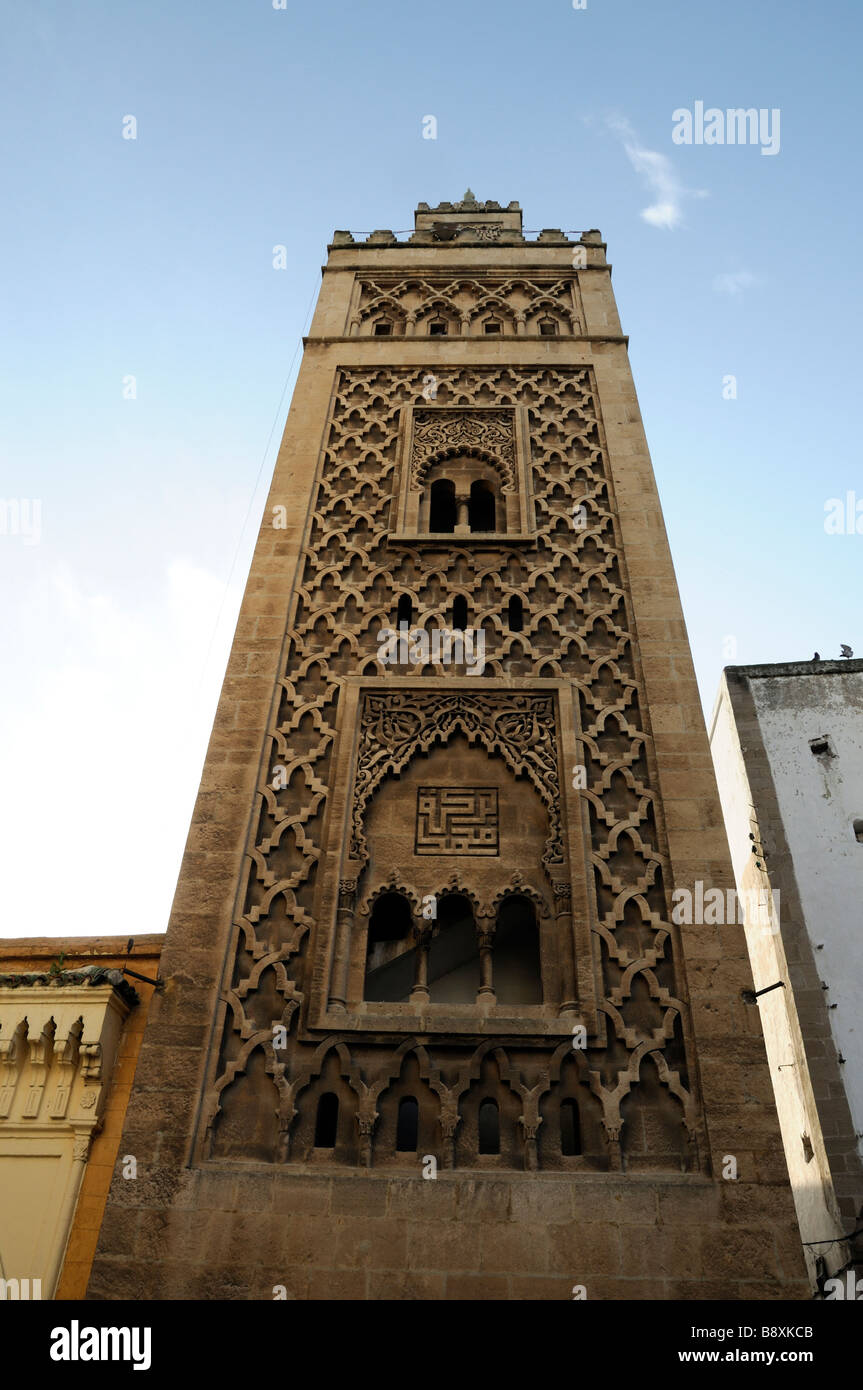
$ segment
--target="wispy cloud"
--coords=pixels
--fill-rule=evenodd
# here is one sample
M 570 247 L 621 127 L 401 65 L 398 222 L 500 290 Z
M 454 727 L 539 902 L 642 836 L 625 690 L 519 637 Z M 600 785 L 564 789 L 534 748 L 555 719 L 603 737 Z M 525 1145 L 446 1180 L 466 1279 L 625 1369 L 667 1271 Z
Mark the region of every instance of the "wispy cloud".
M 642 145 L 628 120 L 619 116 L 606 117 L 606 124 L 621 141 L 632 166 L 640 176 L 654 199 L 639 215 L 652 226 L 671 230 L 682 223 L 682 204 L 686 198 L 708 196 L 704 190 L 688 190 L 680 180 L 669 157 L 657 151 L 648 149 Z
M 758 277 L 746 270 L 720 274 L 713 279 L 713 289 L 718 293 L 735 296 L 740 295 L 743 291 L 760 283 Z

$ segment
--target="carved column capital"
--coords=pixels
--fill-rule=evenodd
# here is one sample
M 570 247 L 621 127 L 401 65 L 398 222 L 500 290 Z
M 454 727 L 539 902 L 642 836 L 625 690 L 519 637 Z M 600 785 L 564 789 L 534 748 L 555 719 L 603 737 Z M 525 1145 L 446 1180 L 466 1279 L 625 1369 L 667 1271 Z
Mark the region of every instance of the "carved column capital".
M 542 1122 L 542 1118 L 538 1116 L 528 1119 L 523 1115 L 519 1117 L 519 1122 L 523 1129 L 525 1140 L 535 1140 L 537 1136 L 539 1128 Z
M 363 1166 L 368 1168 L 372 1167 L 373 1149 L 373 1134 L 379 1115 L 376 1109 L 357 1115 L 357 1121 L 360 1137 L 360 1161 Z
M 88 1158 L 93 1137 L 93 1130 L 76 1133 L 73 1143 L 73 1160 L 77 1162 L 86 1163 Z
M 556 915 L 569 912 L 571 908 L 572 891 L 571 886 L 568 882 L 562 882 L 558 881 L 553 884 L 553 890 L 555 909 Z
M 461 1121 L 461 1117 L 457 1111 L 452 1110 L 442 1111 L 440 1118 L 440 1124 L 443 1137 L 447 1140 L 452 1140 Z

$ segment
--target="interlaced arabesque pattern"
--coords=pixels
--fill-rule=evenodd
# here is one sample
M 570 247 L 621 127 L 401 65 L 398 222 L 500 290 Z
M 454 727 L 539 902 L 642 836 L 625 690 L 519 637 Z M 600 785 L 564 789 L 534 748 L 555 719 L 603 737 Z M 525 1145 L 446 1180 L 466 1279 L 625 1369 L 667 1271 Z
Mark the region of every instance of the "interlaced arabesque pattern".
M 580 334 L 583 321 L 576 278 L 572 273 L 556 276 L 492 275 L 478 279 L 470 276 L 400 277 L 359 277 L 360 298 L 354 324 L 361 334 L 373 333 L 377 320 L 389 320 L 395 333 L 415 332 L 420 335 L 426 332 L 429 321 L 443 321 L 450 325 L 449 332 L 473 334 L 483 333 L 486 320 L 493 320 L 500 324 L 502 334 L 538 333 L 540 320 L 553 322 L 561 334 Z
M 207 1155 L 236 1158 L 242 1150 L 223 1114 L 231 1091 L 247 1083 L 265 1120 L 261 1156 L 284 1160 L 309 1150 L 292 1139 L 309 1128 L 309 1111 L 323 1087 L 333 1089 L 354 1114 L 356 1143 L 334 1149 L 337 1161 L 378 1163 L 388 1095 L 395 1096 L 409 1063 L 437 1112 L 444 1147 L 460 1163 L 456 1134 L 463 1108 L 485 1086 L 513 1102 L 523 1144 L 511 1162 L 533 1167 L 547 1096 L 565 1083 L 596 1121 L 595 1165 L 698 1166 L 699 1117 L 686 1065 L 687 1026 L 674 966 L 663 833 L 651 781 L 652 754 L 641 706 L 640 683 L 595 393 L 590 368 L 538 369 L 460 367 L 438 371 L 436 406 L 523 406 L 528 411 L 535 546 L 507 546 L 505 538 L 455 538 L 441 550 L 393 540 L 400 413 L 405 406 L 424 407 L 424 369 L 343 369 L 337 377 L 275 726 L 260 792 L 262 808 L 239 930 L 239 947 L 226 988 L 228 1010 L 218 1063 L 208 1095 Z M 600 1011 L 608 1025 L 601 1045 L 575 1050 L 570 1040 L 500 1041 L 366 1041 L 353 1029 L 321 1038 L 296 1036 L 313 973 L 322 971 L 329 923 L 315 924 L 315 894 L 342 682 L 346 676 L 393 674 L 377 660 L 380 629 L 394 624 L 398 597 L 411 595 L 414 627 L 445 624 L 456 594 L 467 597 L 470 624 L 485 631 L 485 671 L 477 680 L 477 697 L 491 696 L 498 677 L 548 678 L 572 684 L 579 705 L 597 916 L 592 926 L 603 981 Z M 505 612 L 513 594 L 523 602 L 523 631 L 509 631 Z M 428 663 L 400 674 L 445 677 L 460 670 Z M 274 1045 L 273 1022 L 285 1024 L 287 1044 Z M 282 785 L 272 786 L 274 766 L 283 768 Z

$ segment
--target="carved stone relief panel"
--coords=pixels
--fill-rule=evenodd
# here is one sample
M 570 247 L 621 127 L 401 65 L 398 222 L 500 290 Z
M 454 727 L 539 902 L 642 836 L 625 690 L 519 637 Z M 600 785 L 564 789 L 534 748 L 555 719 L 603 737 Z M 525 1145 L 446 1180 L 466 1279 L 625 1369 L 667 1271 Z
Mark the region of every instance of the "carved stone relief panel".
M 455 855 L 499 855 L 498 789 L 491 787 L 467 787 L 425 786 L 417 789 L 415 834 L 415 854 L 420 855 L 442 856 Z
M 464 1128 L 477 1124 L 485 1087 L 497 1088 L 502 1124 L 509 1113 L 504 1093 L 520 1097 L 516 1152 L 527 1167 L 543 1162 L 543 1134 L 564 1134 L 559 1105 L 576 1093 L 598 1166 L 697 1167 L 700 1123 L 688 1020 L 670 905 L 662 810 L 656 797 L 653 753 L 596 394 L 590 368 L 442 367 L 432 408 L 421 368 L 355 368 L 337 374 L 301 574 L 288 619 L 286 660 L 249 843 L 248 865 L 205 1104 L 201 1154 L 225 1159 L 242 1156 L 241 1137 L 251 1126 L 274 1161 L 302 1161 L 310 1150 L 311 1098 L 333 1094 L 339 1104 L 337 1161 L 375 1162 L 377 1124 L 410 1054 L 417 1057 L 427 1108 L 421 1123 L 437 1125 L 443 1161 L 472 1163 L 479 1150 Z M 537 897 L 536 918 L 557 923 L 555 939 L 572 941 L 578 996 L 543 1010 L 543 1028 L 528 1020 L 503 1038 L 482 1040 L 480 1011 L 470 1039 L 456 1026 L 426 1045 L 399 1034 L 396 1004 L 391 1031 L 365 1031 L 349 1007 L 353 945 L 365 925 L 366 871 L 364 822 L 353 811 L 417 769 L 407 828 L 415 835 L 416 786 L 492 787 L 488 760 L 496 761 L 544 809 L 537 884 L 502 866 L 500 893 Z M 407 414 L 435 409 L 507 414 L 523 424 L 532 538 L 515 542 L 498 535 L 416 544 L 396 533 Z M 392 626 L 402 596 L 410 598 L 413 625 L 428 630 L 446 623 L 456 597 L 467 603 L 469 623 L 485 635 L 485 668 L 474 679 L 428 655 L 402 671 L 380 660 L 380 629 Z M 459 779 L 431 774 L 438 725 L 485 760 Z M 574 1051 L 569 1027 L 587 1010 L 581 993 L 595 987 L 597 998 L 585 1047 Z M 491 857 L 453 855 L 451 891 L 469 900 L 470 883 L 459 881 L 458 865 L 494 864 Z M 556 757 L 545 757 L 548 702 L 557 703 L 560 744 Z M 407 904 L 421 932 L 421 900 Z M 517 626 L 507 617 L 514 599 L 521 614 Z M 410 762 L 411 742 L 429 766 Z M 587 1161 L 559 1154 L 557 1165 Z
M 561 335 L 581 335 L 584 321 L 576 274 L 490 275 L 481 279 L 468 275 L 388 275 L 382 272 L 375 275 L 360 274 L 348 329 L 351 334 L 374 335 L 384 325 L 389 335 L 428 336 L 431 324 L 445 324 L 449 335 L 536 335 L 551 332 Z
M 426 538 L 433 529 L 429 523 L 427 495 L 433 475 L 445 473 L 470 486 L 469 476 L 490 476 L 493 489 L 498 494 L 499 514 L 494 529 L 511 540 L 531 538 L 535 530 L 525 413 L 520 407 L 450 407 L 432 404 L 422 408 L 407 407 L 402 414 L 397 482 L 399 491 L 393 539 Z M 484 469 L 458 467 L 472 461 L 488 466 Z M 469 526 L 455 526 L 455 534 L 468 534 Z

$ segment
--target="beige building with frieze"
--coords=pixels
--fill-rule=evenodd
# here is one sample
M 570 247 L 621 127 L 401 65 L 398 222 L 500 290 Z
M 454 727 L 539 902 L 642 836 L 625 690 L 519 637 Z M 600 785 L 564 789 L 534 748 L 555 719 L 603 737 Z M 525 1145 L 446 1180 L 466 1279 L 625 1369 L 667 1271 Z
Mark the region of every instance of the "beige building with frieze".
M 16 938 L 0 942 L 0 1299 L 83 1298 L 117 1152 L 149 999 L 158 968 L 160 937 L 152 936 L 132 942 L 113 938 L 38 939 Z

